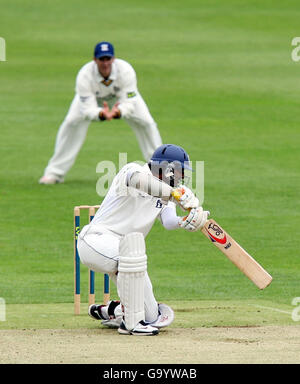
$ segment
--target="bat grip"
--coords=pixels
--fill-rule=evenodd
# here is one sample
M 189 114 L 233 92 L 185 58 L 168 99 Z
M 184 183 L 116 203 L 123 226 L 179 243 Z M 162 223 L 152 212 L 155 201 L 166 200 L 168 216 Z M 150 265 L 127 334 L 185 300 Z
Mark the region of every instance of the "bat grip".
M 171 194 L 174 198 L 178 202 L 184 193 L 184 189 L 182 188 L 178 188 L 174 189 L 171 193 Z M 191 208 L 187 209 L 188 212 L 192 211 L 191 210 Z M 184 219 L 185 221 L 188 216 L 188 215 L 184 217 Z
M 177 202 L 178 201 L 179 201 L 181 197 L 182 197 L 184 193 L 184 189 L 182 188 L 175 188 L 177 189 L 173 189 L 171 193 L 171 194 Z

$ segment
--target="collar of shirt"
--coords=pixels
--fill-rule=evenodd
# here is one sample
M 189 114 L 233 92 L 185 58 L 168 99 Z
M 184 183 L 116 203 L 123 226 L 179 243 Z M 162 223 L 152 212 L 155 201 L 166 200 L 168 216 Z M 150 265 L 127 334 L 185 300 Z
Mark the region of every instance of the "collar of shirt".
M 112 69 L 110 74 L 107 80 L 112 80 L 112 81 L 116 80 L 117 76 L 117 71 L 116 64 L 114 61 L 112 64 Z M 105 80 L 103 76 L 100 74 L 96 63 L 94 61 L 94 74 L 98 82 L 100 82 L 100 83 L 104 80 Z

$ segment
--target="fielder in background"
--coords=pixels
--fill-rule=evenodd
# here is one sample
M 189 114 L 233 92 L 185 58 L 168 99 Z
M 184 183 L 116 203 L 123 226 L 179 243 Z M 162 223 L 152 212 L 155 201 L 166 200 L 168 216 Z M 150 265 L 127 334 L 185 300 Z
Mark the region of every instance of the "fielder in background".
M 184 178 L 184 169 L 190 169 L 189 157 L 183 148 L 170 144 L 165 144 L 155 150 L 150 161 L 143 166 L 134 163 L 130 163 L 124 166 L 115 177 L 109 190 L 94 218 L 89 225 L 84 226 L 79 234 L 77 249 L 82 263 L 95 272 L 107 273 L 116 285 L 120 301 L 111 301 L 106 305 L 98 305 L 94 304 L 89 307 L 89 315 L 95 319 L 100 320 L 105 326 L 118 328 L 118 333 L 126 335 L 157 335 L 160 328 L 168 326 L 174 320 L 174 311 L 165 304 L 158 304 L 154 295 L 151 282 L 147 272 L 147 257 L 145 247 L 145 239 L 157 218 L 167 230 L 181 228 L 190 231 L 196 231 L 202 228 L 206 221 L 209 213 L 199 206 L 199 200 L 190 189 L 182 185 Z M 176 211 L 176 203 L 185 210 L 189 210 L 186 217 L 178 217 Z M 179 190 L 181 198 L 177 201 L 173 198 Z
M 72 166 L 84 142 L 90 122 L 97 121 L 102 124 L 113 119 L 124 119 L 133 130 L 136 136 L 145 160 L 148 162 L 154 150 L 162 144 L 161 138 L 157 126 L 150 113 L 148 108 L 138 90 L 137 85 L 136 73 L 131 65 L 123 60 L 114 57 L 114 46 L 108 42 L 101 42 L 94 48 L 94 60 L 83 66 L 76 77 L 76 93 L 67 115 L 59 129 L 56 140 L 54 153 L 38 183 L 43 184 L 51 184 L 62 183 L 66 174 Z

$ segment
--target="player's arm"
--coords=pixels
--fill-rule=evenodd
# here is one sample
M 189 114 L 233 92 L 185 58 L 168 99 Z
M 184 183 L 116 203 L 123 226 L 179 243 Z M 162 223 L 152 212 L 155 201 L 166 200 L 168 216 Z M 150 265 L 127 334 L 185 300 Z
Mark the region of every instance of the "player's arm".
M 118 94 L 118 101 L 113 107 L 111 111 L 112 118 L 130 117 L 134 110 L 136 97 L 138 92 L 137 87 L 137 81 L 135 72 L 132 67 L 128 67 L 124 73 L 122 73 L 122 86 Z
M 199 201 L 194 194 L 188 187 L 182 186 L 179 188 L 174 188 L 168 185 L 168 184 L 149 173 L 137 171 L 132 172 L 127 174 L 127 185 L 133 187 L 154 197 L 161 198 L 163 204 L 166 205 L 170 201 L 175 201 L 182 209 L 186 210 L 198 207 L 199 205 Z
M 192 192 L 191 190 L 186 187 L 181 187 L 179 192 L 177 187 L 175 189 L 171 187 L 166 183 L 162 181 L 150 174 L 137 171 L 127 174 L 127 185 L 135 188 L 152 196 L 161 198 L 163 204 L 167 205 L 170 200 L 172 200 L 174 195 L 178 197 L 174 200 L 181 208 L 190 210 L 188 215 L 184 217 L 177 217 L 175 206 L 169 205 L 164 207 L 161 214 L 161 222 L 166 229 L 171 229 L 182 228 L 191 231 L 197 231 L 203 227 L 209 214 L 209 211 L 204 211 L 202 207 L 199 207 L 199 201 Z M 181 197 L 178 196 L 180 192 Z M 186 194 L 185 198 L 182 197 Z
M 127 186 L 129 186 L 139 190 L 150 195 L 161 199 L 163 204 L 166 205 L 172 197 L 172 192 L 173 188 L 168 185 L 167 183 L 163 182 L 151 174 L 144 172 L 138 171 L 134 171 L 127 174 Z
M 76 89 L 75 87 L 76 92 L 79 97 L 80 106 L 80 112 L 82 116 L 89 120 L 99 121 L 100 120 L 106 120 L 102 118 L 105 107 L 99 107 L 97 101 L 96 97 L 92 90 L 90 86 L 89 81 L 83 73 L 79 72 L 79 73 L 76 79 Z
M 168 205 L 163 208 L 160 214 L 160 220 L 165 229 L 170 230 L 172 230 L 180 228 L 179 223 L 180 217 L 177 216 L 176 210 L 176 206 L 173 202 L 169 202 Z
M 191 232 L 197 231 L 203 228 L 206 222 L 209 215 L 209 211 L 204 211 L 202 207 L 195 208 L 191 209 L 188 215 L 184 217 L 177 216 L 175 203 L 169 202 L 168 206 L 164 207 L 161 212 L 160 217 L 161 222 L 164 227 L 168 230 L 172 230 L 174 229 L 181 228 Z

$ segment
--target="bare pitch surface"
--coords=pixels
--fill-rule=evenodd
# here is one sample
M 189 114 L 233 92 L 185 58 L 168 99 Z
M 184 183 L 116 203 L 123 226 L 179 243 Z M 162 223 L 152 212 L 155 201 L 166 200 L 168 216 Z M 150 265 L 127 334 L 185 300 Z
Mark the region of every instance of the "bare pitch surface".
M 1 363 L 41 363 L 58 364 L 62 363 L 95 364 L 133 363 L 140 364 L 171 364 L 237 363 L 255 364 L 280 363 L 299 363 L 300 327 L 294 326 L 264 326 L 260 327 L 183 328 L 171 328 L 161 332 L 158 336 L 146 337 L 121 336 L 114 330 L 101 329 L 53 330 L 46 329 L 32 330 L 0 330 L 1 344 Z

